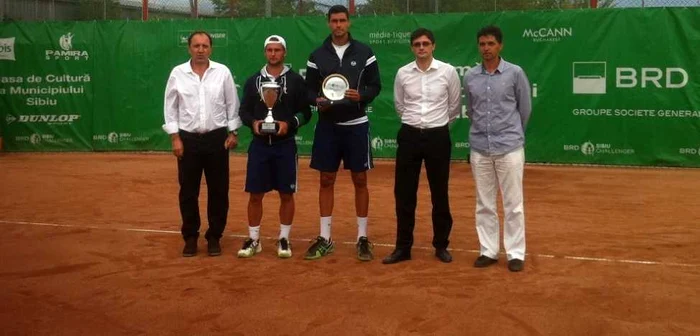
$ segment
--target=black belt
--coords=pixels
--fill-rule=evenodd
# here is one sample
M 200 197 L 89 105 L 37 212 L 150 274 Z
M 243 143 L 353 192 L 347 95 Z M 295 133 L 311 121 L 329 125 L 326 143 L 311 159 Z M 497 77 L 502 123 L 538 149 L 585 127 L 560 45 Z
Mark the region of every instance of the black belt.
M 226 127 L 222 127 L 208 132 L 202 133 L 196 133 L 190 132 L 180 129 L 179 132 L 181 136 L 183 136 L 191 138 L 203 138 L 221 135 L 221 133 L 227 134 L 227 129 Z
M 448 126 L 447 124 L 443 126 L 436 127 L 430 128 L 422 128 L 416 127 L 403 123 L 402 122 L 402 127 L 412 132 L 424 134 L 425 133 L 441 132 L 442 131 L 448 130 Z

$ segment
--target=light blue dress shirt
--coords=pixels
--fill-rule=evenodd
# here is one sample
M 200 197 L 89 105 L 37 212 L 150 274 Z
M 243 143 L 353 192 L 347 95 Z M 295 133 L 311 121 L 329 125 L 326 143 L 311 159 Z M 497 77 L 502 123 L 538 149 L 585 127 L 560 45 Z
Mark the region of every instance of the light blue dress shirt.
M 484 67 L 480 65 L 470 69 L 465 76 L 463 85 L 468 106 L 468 113 L 471 123 L 469 139 L 471 149 L 485 155 L 499 155 L 506 154 L 523 146 L 525 141 L 524 135 L 527 123 L 531 113 L 531 95 L 530 84 L 526 75 L 522 68 L 501 58 L 497 69 L 492 73 L 488 73 Z

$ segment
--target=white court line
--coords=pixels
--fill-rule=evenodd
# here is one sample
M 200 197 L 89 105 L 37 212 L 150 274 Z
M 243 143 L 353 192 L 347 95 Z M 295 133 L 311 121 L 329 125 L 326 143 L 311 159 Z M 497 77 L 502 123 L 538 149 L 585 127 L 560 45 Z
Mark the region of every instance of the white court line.
M 590 261 L 612 263 L 621 263 L 643 265 L 671 266 L 684 267 L 698 267 L 698 264 L 663 262 L 644 260 L 635 260 L 593 257 L 569 256 L 560 256 L 548 254 L 533 254 L 529 253 L 526 255 L 542 258 L 549 258 L 551 259 L 558 258 L 581 261 Z M 124 228 L 118 228 L 106 226 L 98 226 L 52 223 L 0 220 L 0 224 L 7 224 L 37 226 L 76 228 L 100 230 L 111 230 L 133 232 L 180 234 L 181 231 L 152 229 Z M 476 250 L 455 248 L 449 248 L 450 251 L 457 252 L 480 253 Z M 394 244 L 380 243 L 372 243 L 376 246 L 387 247 L 394 247 Z M 247 235 L 240 235 L 232 234 L 225 236 L 239 238 L 247 238 Z M 291 241 L 302 242 L 309 242 L 311 239 L 290 239 Z M 433 250 L 433 247 L 413 247 L 413 249 L 428 250 Z M 355 245 L 357 242 L 338 242 L 344 245 Z M 261 237 L 261 239 L 268 240 L 278 240 L 274 237 Z

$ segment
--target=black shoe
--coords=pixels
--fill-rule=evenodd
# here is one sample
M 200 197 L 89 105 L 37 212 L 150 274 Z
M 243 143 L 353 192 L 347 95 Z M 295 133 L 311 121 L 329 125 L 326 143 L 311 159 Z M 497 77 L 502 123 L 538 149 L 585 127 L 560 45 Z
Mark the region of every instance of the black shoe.
M 192 257 L 196 255 L 197 253 L 197 237 L 190 237 L 185 239 L 185 245 L 182 253 L 183 257 Z
M 497 259 L 493 259 L 484 255 L 482 255 L 478 257 L 474 263 L 474 267 L 478 268 L 482 268 L 487 267 L 493 264 L 497 263 Z
M 512 272 L 519 272 L 523 270 L 524 266 L 524 261 L 519 259 L 512 259 L 508 261 L 508 269 Z
M 221 255 L 221 251 L 220 240 L 218 239 L 213 239 L 213 238 L 208 240 L 208 245 L 207 249 L 209 257 L 210 256 L 217 256 Z
M 441 248 L 440 249 L 436 249 L 435 254 L 436 257 L 441 261 L 445 263 L 449 263 L 452 262 L 452 258 L 451 254 L 446 250 L 448 249 Z
M 402 250 L 398 249 L 395 249 L 389 256 L 385 257 L 382 261 L 383 264 L 394 264 L 403 261 L 409 260 L 411 259 L 411 255 L 409 251 Z

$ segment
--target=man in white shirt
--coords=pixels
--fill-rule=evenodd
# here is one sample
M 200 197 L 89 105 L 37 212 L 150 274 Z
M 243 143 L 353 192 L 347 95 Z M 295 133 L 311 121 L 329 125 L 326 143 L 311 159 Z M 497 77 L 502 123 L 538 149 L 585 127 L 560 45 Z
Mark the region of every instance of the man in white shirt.
M 236 130 L 242 125 L 238 115 L 239 103 L 235 86 L 230 70 L 225 65 L 209 60 L 212 50 L 212 39 L 208 33 L 199 30 L 190 35 L 188 41 L 188 49 L 191 59 L 187 62 L 177 66 L 171 72 L 166 86 L 164 107 L 165 123 L 162 128 L 171 136 L 173 154 L 177 157 L 179 187 L 179 200 L 182 223 L 181 231 L 185 242 L 182 256 L 189 257 L 196 255 L 200 224 L 200 218 L 198 202 L 202 172 L 206 177 L 208 193 L 208 205 L 207 210 L 209 226 L 205 236 L 208 242 L 208 255 L 213 256 L 221 255 L 220 240 L 226 225 L 228 209 L 229 169 L 229 161 L 228 150 L 236 147 L 238 142 Z
M 435 255 L 441 261 L 447 263 L 452 262 L 452 257 L 447 250 L 452 223 L 452 219 L 449 206 L 448 185 L 452 145 L 448 125 L 459 115 L 461 94 L 458 74 L 453 66 L 433 58 L 433 53 L 436 47 L 433 32 L 424 28 L 420 28 L 411 33 L 411 49 L 415 56 L 415 60 L 399 69 L 395 77 L 394 90 L 394 101 L 396 110 L 401 119 L 402 124 L 397 136 L 398 147 L 396 156 L 394 193 L 396 202 L 397 228 L 396 249 L 383 260 L 383 264 L 392 264 L 411 259 L 411 252 L 415 222 L 415 210 L 417 202 L 417 192 L 422 162 L 425 161 L 426 171 L 431 192 L 433 229 L 434 235 L 432 243 L 435 249 Z

